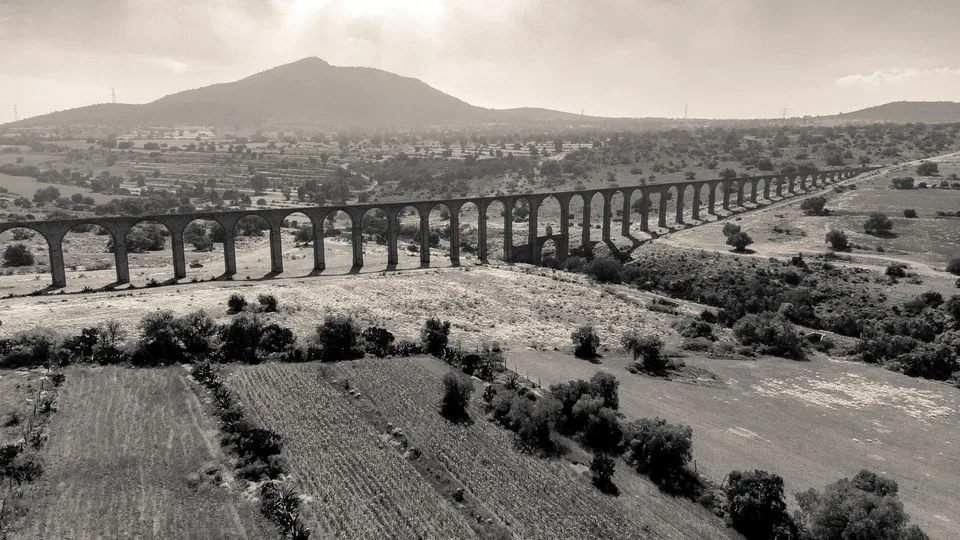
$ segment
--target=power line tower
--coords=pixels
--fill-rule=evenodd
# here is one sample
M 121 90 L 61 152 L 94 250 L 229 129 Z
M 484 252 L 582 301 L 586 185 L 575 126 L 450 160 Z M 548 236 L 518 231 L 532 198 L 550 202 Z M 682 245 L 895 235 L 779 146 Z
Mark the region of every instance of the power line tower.
M 781 109 L 782 117 L 784 120 L 787 118 L 787 112 L 789 110 L 785 107 L 784 107 Z
M 683 118 L 686 119 L 688 118 L 688 104 L 685 104 L 684 109 L 684 114 Z
M 16 104 L 13 105 L 13 110 L 14 120 L 15 122 L 19 120 L 18 113 L 18 109 Z
M 111 87 L 112 101 L 113 104 L 117 103 L 115 87 Z

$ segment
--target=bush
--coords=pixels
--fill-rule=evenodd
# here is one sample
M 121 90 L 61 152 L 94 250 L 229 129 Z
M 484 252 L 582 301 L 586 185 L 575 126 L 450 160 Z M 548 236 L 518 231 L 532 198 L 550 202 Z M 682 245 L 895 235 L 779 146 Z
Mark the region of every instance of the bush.
M 27 246 L 21 243 L 6 246 L 3 256 L 4 265 L 10 267 L 15 267 L 32 266 L 35 262 L 33 255 Z
M 960 258 L 954 258 L 949 261 L 946 267 L 946 271 L 952 274 L 956 275 L 960 275 Z
M 577 328 L 571 335 L 571 339 L 573 343 L 575 356 L 582 359 L 592 360 L 598 357 L 598 350 L 600 343 L 600 338 L 593 326 L 588 325 Z
M 692 455 L 692 428 L 688 426 L 668 424 L 665 420 L 658 418 L 644 418 L 628 423 L 623 430 L 623 444 L 625 452 L 625 458 L 639 473 L 648 475 L 653 482 L 665 487 L 673 486 L 684 471 Z
M 915 179 L 911 177 L 896 177 L 891 180 L 891 187 L 894 189 L 914 189 L 915 187 L 914 183 Z
M 261 311 L 268 312 L 276 312 L 278 303 L 277 299 L 274 295 L 264 294 L 260 294 L 258 297 L 258 302 L 260 306 Z
M 730 222 L 728 222 L 723 225 L 722 231 L 723 235 L 728 238 L 733 235 L 741 232 L 741 228 L 740 225 Z
M 449 321 L 443 321 L 432 316 L 430 319 L 426 320 L 424 326 L 421 330 L 421 340 L 425 349 L 428 354 L 439 357 L 443 356 L 447 349 L 451 324 Z
M 220 330 L 219 335 L 222 343 L 218 355 L 221 361 L 228 362 L 238 361 L 251 364 L 261 362 L 260 350 L 262 343 L 265 327 L 258 316 L 243 315 L 234 319 L 228 324 L 223 326 Z M 279 340 L 284 338 L 281 336 L 275 336 Z
M 575 256 L 571 256 L 566 259 L 564 263 L 564 270 L 570 272 L 574 272 L 578 273 L 582 272 L 586 265 L 586 261 L 583 257 Z
M 727 523 L 743 535 L 747 540 L 790 539 L 797 537 L 796 527 L 788 513 L 784 497 L 783 479 L 777 475 L 758 470 L 750 472 L 732 471 L 728 476 L 728 480 L 724 489 L 727 501 L 725 510 Z
M 296 337 L 290 329 L 276 324 L 269 324 L 263 328 L 259 346 L 265 353 L 269 354 L 286 353 L 294 350 L 296 343 Z
M 361 341 L 361 330 L 353 318 L 343 315 L 328 315 L 322 324 L 317 327 L 315 341 L 322 349 L 322 357 L 325 362 L 363 358 L 364 352 Z
M 911 208 L 912 209 L 905 209 L 903 210 L 903 214 L 905 218 L 917 218 L 918 216 L 916 210 Z
M 884 214 L 879 212 L 875 212 L 870 214 L 867 220 L 864 224 L 864 231 L 868 234 L 878 235 L 888 233 L 892 230 L 893 224 L 892 220 Z
M 440 412 L 446 418 L 452 421 L 461 421 L 469 417 L 467 409 L 471 395 L 474 389 L 471 379 L 458 373 L 451 371 L 444 375 L 442 379 L 443 391 L 440 406 Z
M 602 452 L 596 452 L 591 462 L 590 469 L 592 476 L 592 481 L 597 488 L 606 493 L 616 492 L 613 484 L 612 479 L 615 472 L 615 462 L 613 458 Z
M 890 367 L 898 370 L 909 376 L 926 378 L 936 380 L 949 380 L 952 375 L 960 370 L 960 361 L 953 347 L 944 343 L 935 344 L 931 343 L 926 343 L 909 352 L 896 357 L 895 361 Z
M 706 338 L 712 341 L 716 339 L 713 332 L 713 326 L 703 318 L 698 318 L 687 316 L 673 324 L 682 337 L 689 338 Z
M 661 373 L 666 369 L 667 365 L 666 358 L 662 355 L 663 341 L 657 336 L 641 336 L 633 331 L 629 331 L 622 336 L 621 343 L 633 356 L 634 362 L 642 357 L 643 369 L 651 373 Z
M 816 196 L 810 197 L 802 201 L 800 208 L 807 215 L 815 215 L 820 216 L 826 213 L 825 209 L 826 199 L 823 195 L 818 195 Z
M 921 176 L 931 176 L 936 175 L 939 171 L 937 163 L 928 161 L 923 161 L 916 169 L 917 174 Z
M 243 311 L 247 305 L 246 299 L 242 295 L 235 293 L 230 295 L 227 302 L 228 308 L 228 313 L 234 314 Z
M 59 346 L 55 337 L 52 333 L 35 330 L 22 332 L 10 338 L 0 339 L 0 367 L 8 369 L 15 369 L 31 367 L 50 366 L 56 362 L 58 358 Z
M 917 526 L 908 526 L 909 519 L 897 494 L 897 482 L 862 469 L 853 479 L 844 478 L 827 486 L 822 492 L 812 489 L 796 495 L 800 510 L 797 514 L 798 525 L 803 529 L 805 537 L 828 539 L 884 539 L 899 540 L 928 538 Z
M 752 239 L 746 232 L 738 232 L 727 237 L 726 244 L 732 246 L 736 252 L 743 252 L 747 246 L 753 243 Z
M 363 339 L 364 347 L 365 351 L 378 357 L 382 358 L 390 354 L 390 350 L 395 338 L 393 334 L 384 328 L 374 326 L 370 326 L 363 331 L 361 335 Z
M 759 314 L 748 314 L 741 318 L 733 327 L 733 333 L 741 344 L 754 348 L 758 353 L 775 355 L 798 359 L 805 359 L 806 342 L 796 329 L 794 325 L 782 315 L 769 312 Z
M 832 229 L 826 233 L 825 239 L 826 243 L 830 244 L 831 248 L 838 251 L 846 251 L 849 247 L 849 242 L 847 236 L 843 230 Z
M 906 270 L 907 266 L 902 263 L 894 263 L 887 266 L 885 271 L 885 275 L 895 278 L 902 278 L 907 276 Z
M 622 279 L 622 265 L 620 261 L 613 257 L 606 256 L 596 258 L 588 263 L 583 272 L 593 277 L 598 281 L 602 283 L 619 283 Z

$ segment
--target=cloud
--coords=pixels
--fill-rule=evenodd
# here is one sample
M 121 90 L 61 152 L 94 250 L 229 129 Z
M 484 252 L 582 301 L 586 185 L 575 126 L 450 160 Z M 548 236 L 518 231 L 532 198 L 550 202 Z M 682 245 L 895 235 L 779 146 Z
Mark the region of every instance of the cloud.
M 861 86 L 876 87 L 911 84 L 928 82 L 933 83 L 941 83 L 949 81 L 960 80 L 960 68 L 941 67 L 930 69 L 902 68 L 879 69 L 867 74 L 852 74 L 836 79 L 835 84 L 841 87 L 854 87 Z

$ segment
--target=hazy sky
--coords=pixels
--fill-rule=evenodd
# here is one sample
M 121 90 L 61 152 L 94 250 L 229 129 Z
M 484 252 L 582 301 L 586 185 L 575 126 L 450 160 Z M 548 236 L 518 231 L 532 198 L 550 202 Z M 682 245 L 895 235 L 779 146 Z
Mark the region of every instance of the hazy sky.
M 691 117 L 777 117 L 786 106 L 789 115 L 832 114 L 897 100 L 960 100 L 960 0 L 421 0 L 0 0 L 0 122 L 12 120 L 15 103 L 22 117 L 109 100 L 114 86 L 120 102 L 143 103 L 183 89 L 233 80 L 307 56 L 317 56 L 333 64 L 375 67 L 418 79 L 472 104 L 489 107 L 537 106 L 604 116 L 682 116 L 686 103 Z

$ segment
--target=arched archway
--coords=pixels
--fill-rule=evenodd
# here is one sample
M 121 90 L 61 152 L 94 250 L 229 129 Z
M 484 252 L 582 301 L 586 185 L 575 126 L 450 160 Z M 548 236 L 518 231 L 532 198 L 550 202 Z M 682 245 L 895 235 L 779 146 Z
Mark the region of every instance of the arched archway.
M 388 213 L 380 207 L 368 208 L 361 218 L 361 251 L 363 258 L 363 269 L 373 271 L 381 271 L 388 268 L 389 264 L 388 258 Z
M 481 241 L 480 232 L 480 213 L 479 208 L 475 202 L 467 202 L 460 206 L 457 216 L 457 221 L 459 229 L 459 248 L 461 263 L 471 260 L 481 259 L 480 246 Z
M 488 259 L 495 259 L 504 260 L 503 246 L 504 230 L 504 218 L 506 206 L 503 201 L 499 199 L 495 199 L 488 203 L 484 213 L 486 233 L 486 253 Z
M 513 262 L 517 261 L 522 262 L 532 263 L 530 255 L 531 251 L 529 244 L 530 237 L 529 233 L 531 226 L 535 226 L 534 215 L 532 211 L 530 198 L 523 196 L 518 196 L 513 199 L 511 207 L 512 225 L 510 232 L 512 249 L 510 251 L 509 262 Z M 506 219 L 503 224 L 506 226 Z
M 284 274 L 292 276 L 303 276 L 311 274 L 314 270 L 314 241 L 315 227 L 310 217 L 301 212 L 295 212 L 285 216 L 281 221 L 281 250 L 284 262 Z
M 323 238 L 322 250 L 324 265 L 324 274 L 344 274 L 350 271 L 353 266 L 352 234 L 353 220 L 347 212 L 340 210 L 332 210 L 324 217 L 322 226 Z
M 562 265 L 558 244 L 559 238 L 546 238 L 539 242 L 538 248 L 540 253 L 539 256 L 539 265 L 542 266 L 555 269 L 560 269 Z
M 187 279 L 194 280 L 214 279 L 224 273 L 226 269 L 223 255 L 224 229 L 220 223 L 214 220 L 204 219 L 194 219 L 187 223 L 183 230 L 185 267 Z
M 114 239 L 111 231 L 92 222 L 83 222 L 75 225 L 66 231 L 60 241 L 66 270 L 67 287 L 83 290 L 93 290 L 117 283 L 116 260 L 109 246 Z
M 30 228 L 18 227 L 6 230 L 0 234 L 0 252 L 3 256 L 0 262 L 4 274 L 21 276 L 14 287 L 15 293 L 24 292 L 31 292 L 50 285 L 39 276 L 45 273 L 52 273 L 49 244 L 45 236 L 38 231 Z
M 432 248 L 432 239 L 437 237 L 437 246 L 433 248 L 446 252 L 447 257 L 432 257 L 428 262 L 435 267 L 459 264 L 459 244 L 454 250 L 453 241 L 458 242 L 459 230 L 454 231 L 454 226 L 458 227 L 459 215 L 454 216 L 449 205 L 445 203 L 437 203 L 432 206 L 428 214 L 428 223 Z
M 174 266 L 171 254 L 172 250 L 171 230 L 164 224 L 153 220 L 143 220 L 135 224 L 127 230 L 124 238 L 130 275 L 130 283 L 135 286 L 157 286 L 174 278 Z M 112 251 L 113 247 L 111 242 L 108 246 Z
M 397 215 L 398 261 L 398 268 L 415 268 L 421 266 L 424 255 L 421 250 L 427 249 L 429 254 L 430 244 L 430 237 L 427 238 L 427 245 L 423 247 L 424 233 L 420 230 L 423 219 L 421 210 L 413 205 L 406 205 L 399 209 Z M 435 237 L 439 244 L 439 236 Z
M 254 214 L 248 214 L 237 221 L 233 228 L 237 271 L 235 279 L 258 279 L 269 275 L 272 271 L 270 244 L 270 223 L 261 216 Z

